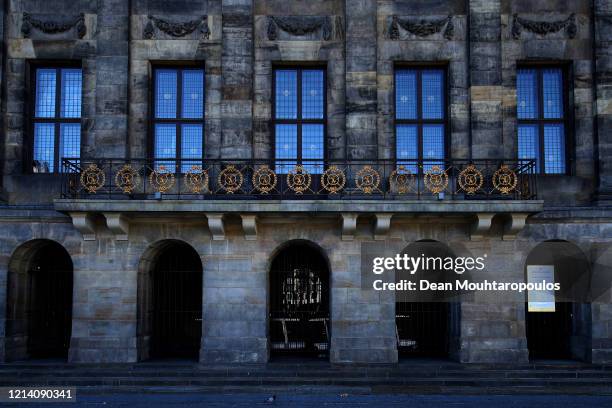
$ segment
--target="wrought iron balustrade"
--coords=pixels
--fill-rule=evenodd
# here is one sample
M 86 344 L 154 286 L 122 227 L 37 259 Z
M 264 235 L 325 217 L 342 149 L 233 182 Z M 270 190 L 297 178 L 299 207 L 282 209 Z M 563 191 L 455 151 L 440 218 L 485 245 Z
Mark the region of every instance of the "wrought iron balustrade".
M 115 199 L 189 199 L 193 200 L 222 199 L 327 199 L 449 200 L 488 199 L 536 200 L 535 160 L 303 160 L 298 164 L 293 160 L 219 159 L 194 160 L 161 158 L 157 159 L 62 159 L 62 198 Z

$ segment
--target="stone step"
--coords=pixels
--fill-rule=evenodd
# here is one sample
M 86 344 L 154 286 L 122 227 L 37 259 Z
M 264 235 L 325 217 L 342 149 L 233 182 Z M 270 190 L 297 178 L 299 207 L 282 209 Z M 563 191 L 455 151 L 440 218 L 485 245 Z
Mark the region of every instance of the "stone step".
M 354 378 L 382 378 L 386 379 L 395 378 L 436 378 L 441 377 L 460 378 L 464 377 L 477 378 L 593 378 L 612 379 L 612 372 L 590 371 L 575 372 L 571 371 L 501 371 L 489 372 L 481 371 L 473 372 L 451 371 L 427 372 L 402 372 L 380 373 L 345 372 L 332 372 L 324 371 L 287 373 L 270 371 L 254 372 L 238 372 L 220 373 L 201 371 L 169 372 L 171 371 L 156 372 L 124 371 L 120 372 L 112 371 L 79 371 L 54 371 L 51 376 L 61 378 L 87 378 L 120 376 L 125 377 L 144 377 L 207 378 L 225 378 L 242 377 L 259 378 L 266 377 L 289 378 L 322 378 L 331 377 Z M 0 371 L 0 380 L 18 377 L 29 378 L 46 377 L 51 375 L 47 372 L 28 370 L 24 371 Z
M 0 379 L 0 385 L 5 386 L 122 386 L 244 386 L 264 385 L 268 386 L 309 385 L 381 386 L 472 386 L 476 387 L 553 386 L 604 386 L 612 388 L 612 381 L 608 378 L 539 378 L 535 377 L 509 378 L 448 377 L 444 376 L 432 378 L 363 378 L 333 377 L 303 378 L 259 377 L 199 377 L 189 378 L 167 377 L 143 377 L 115 376 L 93 377 L 88 378 L 80 377 L 65 378 L 49 375 L 45 376 L 32 376 L 5 378 Z
M 486 378 L 497 379 L 510 378 L 591 378 L 612 379 L 612 371 L 598 370 L 412 370 L 408 371 L 400 370 L 313 370 L 291 371 L 263 369 L 255 370 L 221 370 L 191 369 L 171 370 L 167 369 L 151 370 L 127 370 L 105 369 L 88 370 L 81 368 L 55 370 L 0 368 L 0 381 L 16 378 L 45 378 L 51 376 L 58 378 L 136 377 L 157 378 L 161 377 L 174 378 L 234 378 L 238 377 L 261 378 L 267 377 L 284 378 L 366 378 L 370 379 L 417 378 L 438 378 L 442 377 L 455 378 Z

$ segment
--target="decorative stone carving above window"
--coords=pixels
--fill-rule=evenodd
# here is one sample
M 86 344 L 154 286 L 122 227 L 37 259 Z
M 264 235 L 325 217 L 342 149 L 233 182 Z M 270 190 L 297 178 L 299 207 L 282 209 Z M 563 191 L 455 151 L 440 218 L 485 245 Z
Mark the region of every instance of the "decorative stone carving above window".
M 279 39 L 279 30 L 280 30 L 292 36 L 302 37 L 314 33 L 319 33 L 321 40 L 328 41 L 335 39 L 340 40 L 344 38 L 344 23 L 341 16 L 336 16 L 335 18 L 324 16 L 269 16 L 268 21 L 267 34 L 268 40 L 274 41 Z
M 513 39 L 520 39 L 521 33 L 523 29 L 530 32 L 540 35 L 545 35 L 558 32 L 564 29 L 569 39 L 575 38 L 577 31 L 576 18 L 574 12 L 565 19 L 551 22 L 545 21 L 539 21 L 529 20 L 520 17 L 516 14 L 513 15 L 512 33 Z
M 24 37 L 24 38 L 30 38 L 33 28 L 45 34 L 55 34 L 67 32 L 73 28 L 76 28 L 76 33 L 78 38 L 82 38 L 86 35 L 87 31 L 85 23 L 85 17 L 84 13 L 80 13 L 78 16 L 70 18 L 65 21 L 48 21 L 33 17 L 30 13 L 24 12 L 22 16 L 22 22 L 21 31 Z
M 183 22 L 173 22 L 149 15 L 148 18 L 148 22 L 145 27 L 143 35 L 145 39 L 154 39 L 155 37 L 156 29 L 170 36 L 179 38 L 187 36 L 197 30 L 200 32 L 203 39 L 209 39 L 210 35 L 210 30 L 208 24 L 208 19 L 207 15 L 204 15 L 200 18 L 194 20 Z
M 417 20 L 406 18 L 402 18 L 398 16 L 393 16 L 389 27 L 388 34 L 390 40 L 399 40 L 401 36 L 400 33 L 400 27 L 407 32 L 418 37 L 427 37 L 443 31 L 443 37 L 448 40 L 452 39 L 454 35 L 454 30 L 453 17 L 450 15 L 444 18 L 433 20 L 425 20 L 423 19 Z

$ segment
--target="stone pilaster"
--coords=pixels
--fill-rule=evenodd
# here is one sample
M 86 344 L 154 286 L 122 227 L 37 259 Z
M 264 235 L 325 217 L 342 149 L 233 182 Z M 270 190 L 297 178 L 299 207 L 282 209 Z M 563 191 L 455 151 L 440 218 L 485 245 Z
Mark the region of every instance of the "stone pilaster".
M 596 0 L 594 4 L 595 44 L 595 71 L 596 110 L 598 153 L 597 159 L 598 161 L 599 175 L 596 195 L 597 205 L 612 205 L 612 162 L 610 158 L 612 154 L 612 29 L 612 0 Z
M 221 145 L 220 157 L 231 158 L 250 158 L 252 154 L 252 130 L 253 116 L 252 111 L 253 89 L 253 7 L 252 0 L 222 0 L 222 95 L 221 112 L 222 116 Z
M 395 293 L 361 289 L 361 241 L 353 241 L 342 241 L 330 255 L 332 273 L 331 278 L 331 331 L 330 362 L 335 363 L 397 363 L 397 342 L 395 328 Z
M 136 321 L 137 315 L 136 305 L 137 293 L 137 271 L 130 264 L 128 256 L 128 243 L 105 239 L 100 242 L 92 241 L 83 244 L 83 250 L 97 255 L 79 256 L 73 258 L 74 269 L 73 276 L 73 307 L 72 330 L 68 361 L 83 363 L 102 363 L 133 362 L 137 361 Z M 98 246 L 104 247 L 102 251 Z
M 0 202 L 7 201 L 3 186 L 4 186 L 4 177 L 5 143 L 4 138 L 0 138 Z M 5 13 L 5 9 L 7 2 L 2 2 L 0 5 L 0 40 L 3 45 L 6 37 L 4 33 L 5 27 L 4 21 Z M 3 47 L 0 51 L 0 61 L 3 61 L 0 65 L 0 89 L 4 89 L 4 82 L 5 69 L 4 62 L 5 58 Z M 5 102 L 5 98 L 3 98 L 0 107 L 0 112 L 2 112 L 0 119 L 0 129 L 4 128 L 4 114 L 6 105 Z M 3 90 L 0 95 L 4 95 L 6 94 Z
M 469 42 L 470 54 L 469 63 L 472 143 L 471 148 L 471 157 L 477 159 L 484 159 L 500 157 L 504 155 L 502 133 L 502 108 L 501 41 L 501 22 L 500 17 L 501 7 L 500 0 L 471 0 L 469 4 L 470 18 Z
M 347 159 L 372 159 L 377 158 L 377 29 L 376 23 L 377 2 L 373 0 L 346 0 L 346 127 Z
M 95 120 L 89 140 L 84 140 L 83 156 L 88 157 L 109 157 L 120 158 L 125 157 L 127 150 L 128 130 L 128 85 L 129 17 L 128 2 L 119 2 L 111 0 L 103 0 L 98 2 L 97 35 L 97 52 L 94 67 L 96 73 L 95 80 Z M 84 66 L 85 73 L 93 67 Z M 86 120 L 84 126 L 89 126 Z
M 264 258 L 259 262 L 257 256 L 239 255 L 222 255 L 218 249 L 213 255 L 204 257 L 203 303 L 203 330 L 200 355 L 200 361 L 206 364 L 265 363 L 268 359 L 268 342 L 266 334 L 266 302 L 267 298 L 266 293 L 267 274 Z M 229 244 L 225 241 L 212 244 L 214 248 L 219 249 Z

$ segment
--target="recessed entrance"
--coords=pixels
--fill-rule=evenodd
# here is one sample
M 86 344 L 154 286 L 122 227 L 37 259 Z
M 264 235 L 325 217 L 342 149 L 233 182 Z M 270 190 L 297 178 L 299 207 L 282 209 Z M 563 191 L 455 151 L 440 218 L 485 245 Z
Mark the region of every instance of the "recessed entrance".
M 419 302 L 404 301 L 407 299 L 396 298 L 396 331 L 398 354 L 399 358 L 423 357 L 428 358 L 449 358 L 451 340 L 453 336 L 451 320 L 457 320 L 459 313 L 452 313 L 454 310 L 458 312 L 459 304 L 447 302 L 434 298 Z M 425 240 L 416 242 L 408 246 L 403 252 L 411 257 L 455 257 L 446 245 L 436 241 Z M 415 272 L 424 277 L 430 277 L 434 274 L 443 274 L 445 271 L 431 269 L 426 272 L 420 271 Z M 442 279 L 431 279 L 435 281 L 442 282 Z
M 526 335 L 530 359 L 585 359 L 588 353 L 590 333 L 590 319 L 583 318 L 590 315 L 590 305 L 587 300 L 591 281 L 589 262 L 583 252 L 575 245 L 566 241 L 548 241 L 539 244 L 530 253 L 527 259 L 525 267 L 526 280 L 528 280 L 529 267 L 548 268 L 554 273 L 554 281 L 560 283 L 565 297 L 571 296 L 571 300 L 555 298 L 555 302 L 548 302 L 547 308 L 553 307 L 555 311 L 535 311 L 535 307 L 530 308 L 529 302 L 525 302 L 526 324 Z
M 329 313 L 329 271 L 326 260 L 318 249 L 305 242 L 298 241 L 291 244 L 280 251 L 272 262 L 270 276 L 270 339 L 272 356 L 311 356 L 323 358 L 327 358 L 329 353 L 330 336 Z
M 140 278 L 141 288 L 139 327 L 139 334 L 141 353 L 141 359 L 154 358 L 179 358 L 198 359 L 202 330 L 202 264 L 198 253 L 190 246 L 184 242 L 169 240 L 156 245 L 152 250 L 154 254 L 148 262 L 148 271 Z
M 9 265 L 7 315 L 7 359 L 14 360 L 29 358 L 67 358 L 70 343 L 72 318 L 73 267 L 71 258 L 65 249 L 56 242 L 48 240 L 35 240 L 22 245 L 14 254 Z
M 449 331 L 448 327 L 449 313 L 449 303 L 419 302 L 396 302 L 396 321 L 398 348 L 398 357 L 427 357 L 444 358 L 448 356 L 449 346 Z

